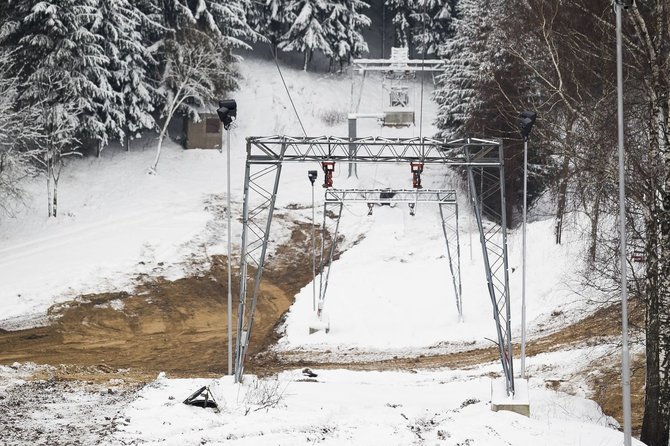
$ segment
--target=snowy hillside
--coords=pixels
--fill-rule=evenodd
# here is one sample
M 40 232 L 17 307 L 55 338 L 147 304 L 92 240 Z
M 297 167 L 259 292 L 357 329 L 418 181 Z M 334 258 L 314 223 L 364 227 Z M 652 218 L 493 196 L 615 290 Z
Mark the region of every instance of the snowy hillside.
M 588 378 L 581 372 L 593 362 L 611 360 L 613 346 L 605 342 L 601 345 L 580 345 L 528 358 L 531 417 L 490 410 L 491 378 L 500 374 L 498 361 L 462 369 L 385 371 L 317 370 L 317 379 L 307 379 L 296 369 L 259 381 L 281 398 L 268 408 L 252 395 L 260 389 L 252 377 L 241 386 L 227 380 L 158 378 L 107 415 L 125 420 L 99 441 L 108 445 L 133 444 L 197 445 L 204 444 L 310 444 L 617 445 L 624 441 L 615 420 L 606 416 L 590 398 Z M 225 199 L 225 154 L 203 150 L 185 151 L 172 142 L 166 146 L 156 176 L 145 173 L 154 156 L 154 141 L 146 138 L 127 153 L 115 147 L 103 151 L 101 158 L 72 159 L 66 165 L 60 187 L 60 218 L 47 220 L 42 177 L 27 185 L 30 198 L 11 218 L 0 221 L 0 328 L 10 330 L 48 323 L 48 308 L 87 293 L 132 290 L 137 283 L 159 277 L 175 279 L 207 270 L 212 255 L 225 254 L 225 224 L 220 211 Z M 340 362 L 449 353 L 490 346 L 495 334 L 475 224 L 463 193 L 459 195 L 464 321 L 458 322 L 437 207 L 420 206 L 412 217 L 405 206 L 378 208 L 368 217 L 366 205 L 346 205 L 342 223 L 344 254 L 333 264 L 325 310 L 330 320 L 331 332 L 308 333 L 313 318 L 311 282 L 298 293 L 280 330 L 282 337 L 273 349 L 278 355 L 295 353 Z M 565 234 L 563 246 L 553 244 L 552 221 L 539 221 L 529 225 L 527 283 L 529 334 L 535 338 L 578 320 L 591 308 L 572 292 L 583 246 L 576 233 Z M 235 251 L 239 243 L 246 136 L 279 134 L 300 135 L 301 130 L 273 64 L 251 58 L 243 62 L 240 89 L 233 95 L 238 103 L 238 122 L 232 134 L 232 172 Z M 350 77 L 307 73 L 286 68 L 284 74 L 308 134 L 345 135 L 351 88 Z M 294 220 L 310 222 L 311 189 L 305 172 L 318 166 L 301 164 L 285 166 L 277 205 Z M 411 187 L 409 166 L 360 166 L 358 179 L 346 179 L 346 166 L 337 166 L 334 187 Z M 509 238 L 514 341 L 520 334 L 521 233 L 513 231 Z M 201 385 L 210 385 L 222 408 L 221 413 L 182 405 L 181 401 Z M 0 367 L 0 398 L 26 383 L 19 364 L 14 369 Z M 418 126 L 400 130 L 382 129 L 371 119 L 359 126 L 358 135 L 419 136 Z M 459 183 L 444 171 L 427 167 L 424 178 L 425 188 L 453 188 Z M 382 91 L 372 78 L 364 91 L 363 106 L 374 110 L 382 101 Z M 426 84 L 422 135 L 431 135 L 435 108 Z M 278 222 L 273 229 L 273 248 L 289 239 L 290 228 Z M 47 408 L 31 414 L 31 427 L 51 422 Z M 552 389 L 550 381 L 569 382 L 570 395 Z M 320 187 L 317 191 L 317 222 L 323 198 Z M 63 415 L 72 424 L 86 414 Z M 2 436 L 3 444 L 25 444 Z M 65 432 L 59 441 L 69 442 Z

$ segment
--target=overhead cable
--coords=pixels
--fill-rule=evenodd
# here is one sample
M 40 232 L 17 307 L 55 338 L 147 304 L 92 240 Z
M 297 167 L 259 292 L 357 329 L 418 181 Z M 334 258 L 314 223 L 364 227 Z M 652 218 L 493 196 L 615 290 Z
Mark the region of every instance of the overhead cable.
M 290 102 L 295 113 L 299 123 L 305 136 L 307 136 L 306 131 L 293 100 L 284 78 L 282 72 L 278 63 L 276 51 L 275 52 L 269 43 L 275 64 L 283 84 L 288 96 Z

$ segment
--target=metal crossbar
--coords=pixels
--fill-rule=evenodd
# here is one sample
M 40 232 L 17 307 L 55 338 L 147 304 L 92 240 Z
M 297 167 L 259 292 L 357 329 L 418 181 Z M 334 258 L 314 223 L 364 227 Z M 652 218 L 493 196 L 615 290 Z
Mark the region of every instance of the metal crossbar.
M 325 200 L 330 201 L 378 203 L 380 202 L 409 203 L 421 202 L 422 203 L 456 203 L 456 191 L 452 189 L 448 190 L 408 189 L 327 189 L 325 193 Z
M 445 61 L 438 59 L 423 60 L 403 59 L 398 60 L 386 59 L 353 59 L 353 69 L 360 72 L 373 71 L 379 71 L 386 72 L 390 71 L 411 72 L 421 71 L 430 72 L 440 72 L 444 71 Z
M 267 136 L 247 138 L 247 157 L 245 170 L 242 241 L 241 246 L 240 287 L 235 366 L 235 380 L 241 381 L 253 326 L 253 320 L 270 237 L 271 226 L 283 163 L 314 161 L 365 163 L 411 163 L 438 164 L 459 168 L 467 174 L 470 195 L 478 226 L 484 259 L 485 274 L 497 329 L 500 358 L 507 384 L 508 393 L 514 393 L 510 319 L 504 184 L 504 166 L 501 142 L 493 140 L 470 138 L 449 141 L 431 138 L 390 138 L 376 137 L 354 138 L 326 136 L 314 137 Z M 249 278 L 249 263 L 255 270 L 254 279 Z M 443 221 L 450 221 L 450 217 L 443 214 Z M 452 206 L 441 207 L 442 212 Z M 338 194 L 332 189 L 326 193 Z M 452 229 L 442 226 L 446 232 Z
M 248 153 L 247 162 L 253 164 L 269 164 L 283 162 L 316 161 L 337 161 L 357 163 L 378 162 L 392 162 L 397 163 L 420 162 L 427 164 L 467 165 L 474 162 L 480 165 L 499 166 L 498 151 L 499 143 L 495 141 L 472 138 L 451 141 L 429 138 L 394 138 L 372 137 L 355 138 L 327 136 L 315 137 L 268 136 L 270 137 L 247 137 Z M 462 144 L 472 147 L 472 159 L 466 161 Z

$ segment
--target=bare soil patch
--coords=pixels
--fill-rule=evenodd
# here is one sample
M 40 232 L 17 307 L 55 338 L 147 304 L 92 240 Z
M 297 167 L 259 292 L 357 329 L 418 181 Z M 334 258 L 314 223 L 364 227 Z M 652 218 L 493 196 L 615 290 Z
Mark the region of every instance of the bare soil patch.
M 152 375 L 164 370 L 172 375 L 192 375 L 223 374 L 227 369 L 227 274 L 225 257 L 214 257 L 211 269 L 205 275 L 170 281 L 159 279 L 140 285 L 132 295 L 124 292 L 80 296 L 77 300 L 52 307 L 49 312 L 54 323 L 48 326 L 0 333 L 0 364 L 31 361 L 40 364 L 65 364 L 96 368 L 100 371 L 132 368 L 139 376 Z M 251 355 L 267 349 L 277 338 L 275 328 L 292 303 L 296 292 L 311 279 L 311 259 L 306 257 L 308 238 L 305 233 L 310 227 L 304 224 L 296 224 L 293 230 L 291 243 L 281 247 L 272 261 L 261 285 L 250 348 Z M 237 322 L 238 284 L 233 280 L 233 325 Z

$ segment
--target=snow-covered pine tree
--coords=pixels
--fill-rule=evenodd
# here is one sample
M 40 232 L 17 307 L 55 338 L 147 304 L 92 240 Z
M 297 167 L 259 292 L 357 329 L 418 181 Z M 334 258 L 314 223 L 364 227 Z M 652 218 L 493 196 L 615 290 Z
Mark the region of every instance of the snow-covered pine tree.
M 176 32 L 193 28 L 221 39 L 224 45 L 229 48 L 250 48 L 243 40 L 255 40 L 258 36 L 246 21 L 246 11 L 252 8 L 250 0 L 197 0 L 193 1 L 183 0 L 164 0 L 159 7 L 163 10 L 165 24 L 170 29 Z
M 292 9 L 296 15 L 295 21 L 283 38 L 278 47 L 284 51 L 298 51 L 304 53 L 304 69 L 306 71 L 314 51 L 320 51 L 327 57 L 331 57 L 333 53 L 327 38 L 327 32 L 323 25 L 322 25 L 327 16 L 327 2 L 324 0 L 293 0 L 288 7 Z
M 194 15 L 199 24 L 203 24 L 206 30 L 212 31 L 223 39 L 224 46 L 233 49 L 242 48 L 251 49 L 245 41 L 253 41 L 257 39 L 258 35 L 251 27 L 247 21 L 245 12 L 251 8 L 251 0 L 198 0 Z
M 126 0 L 97 0 L 97 8 L 100 14 L 90 30 L 100 36 L 104 53 L 108 59 L 107 69 L 110 83 L 115 92 L 119 93 L 117 108 L 114 112 L 121 114 L 115 118 L 121 124 L 119 128 L 110 129 L 110 136 L 122 142 L 139 137 L 144 130 L 155 128 L 155 123 L 152 114 L 154 110 L 155 92 L 148 73 L 156 62 L 144 43 L 140 30 L 143 23 L 150 20 Z
M 9 16 L 10 6 L 11 1 L 9 0 L 0 0 L 0 25 L 1 25 L 6 21 Z
M 33 174 L 35 169 L 34 157 L 39 156 L 39 148 L 27 147 L 23 144 L 26 140 L 30 140 L 36 135 L 35 122 L 40 117 L 34 113 L 32 107 L 18 108 L 16 102 L 19 92 L 23 87 L 20 83 L 18 76 L 11 74 L 12 68 L 15 63 L 14 55 L 0 47 L 0 216 L 13 214 L 16 205 L 23 202 L 22 179 Z
M 412 41 L 414 22 L 413 17 L 419 9 L 417 5 L 418 0 L 385 0 L 385 5 L 389 10 L 391 14 L 394 27 L 394 47 L 408 47 Z
M 331 61 L 331 71 L 333 68 L 333 62 L 338 63 L 340 71 L 344 64 L 350 63 L 352 58 L 357 58 L 368 51 L 368 47 L 361 33 L 362 29 L 371 25 L 371 19 L 361 12 L 370 5 L 360 0 L 330 0 L 328 7 L 328 17 L 324 24 L 326 31 L 326 37 L 332 50 Z
M 43 103 L 55 105 L 77 98 L 79 115 L 78 138 L 83 144 L 95 147 L 105 146 L 111 137 L 117 136 L 123 123 L 123 112 L 120 108 L 121 95 L 113 89 L 109 81 L 110 73 L 106 70 L 109 60 L 102 49 L 102 37 L 91 32 L 92 24 L 101 18 L 94 0 L 22 0 L 14 5 L 11 19 L 2 26 L 2 43 L 15 49 L 17 55 L 23 62 L 20 72 L 26 86 L 18 100 L 28 103 Z
M 168 29 L 164 39 L 180 39 L 187 35 L 194 35 L 193 31 L 201 32 L 209 38 L 217 40 L 219 55 L 223 60 L 230 64 L 238 60 L 232 50 L 240 48 L 250 48 L 245 41 L 255 41 L 259 36 L 247 22 L 246 12 L 252 8 L 250 0 L 197 0 L 193 1 L 181 0 L 143 0 L 143 2 L 152 1 L 162 13 L 164 26 Z M 226 81 L 232 89 L 237 87 L 235 70 L 225 70 L 221 73 L 230 77 Z M 210 42 L 205 38 L 202 45 L 209 46 Z M 159 62 L 163 67 L 164 61 L 159 58 Z M 197 46 L 197 41 L 189 43 Z
M 443 43 L 439 50 L 440 56 L 445 60 L 446 66 L 445 72 L 437 77 L 438 87 L 433 96 L 439 107 L 436 123 L 441 137 L 448 138 L 463 134 L 466 121 L 478 104 L 477 91 L 477 85 L 482 79 L 481 66 L 486 57 L 486 15 L 482 7 L 482 0 L 459 0 L 456 6 L 453 22 L 454 36 Z
M 454 33 L 452 23 L 457 0 L 417 0 L 414 13 L 412 19 L 414 26 L 412 41 L 416 48 L 417 52 L 421 54 L 432 55 L 438 54 L 440 48 Z
M 162 13 L 164 26 L 169 30 L 176 31 L 189 28 L 196 25 L 196 20 L 193 13 L 186 0 L 151 0 Z M 202 2 L 198 2 L 198 6 L 202 6 Z
M 270 44 L 274 55 L 276 56 L 279 43 L 290 27 L 295 21 L 296 17 L 295 12 L 290 8 L 285 6 L 285 1 L 281 0 L 263 0 L 259 3 L 250 3 L 247 12 L 247 17 L 250 25 L 256 33 L 265 38 Z
M 163 6 L 163 1 L 155 0 L 132 0 L 131 4 L 135 7 L 139 14 L 140 26 L 139 30 L 141 34 L 143 43 L 145 47 L 152 47 L 153 44 L 164 38 L 168 29 L 166 21 L 166 15 Z

